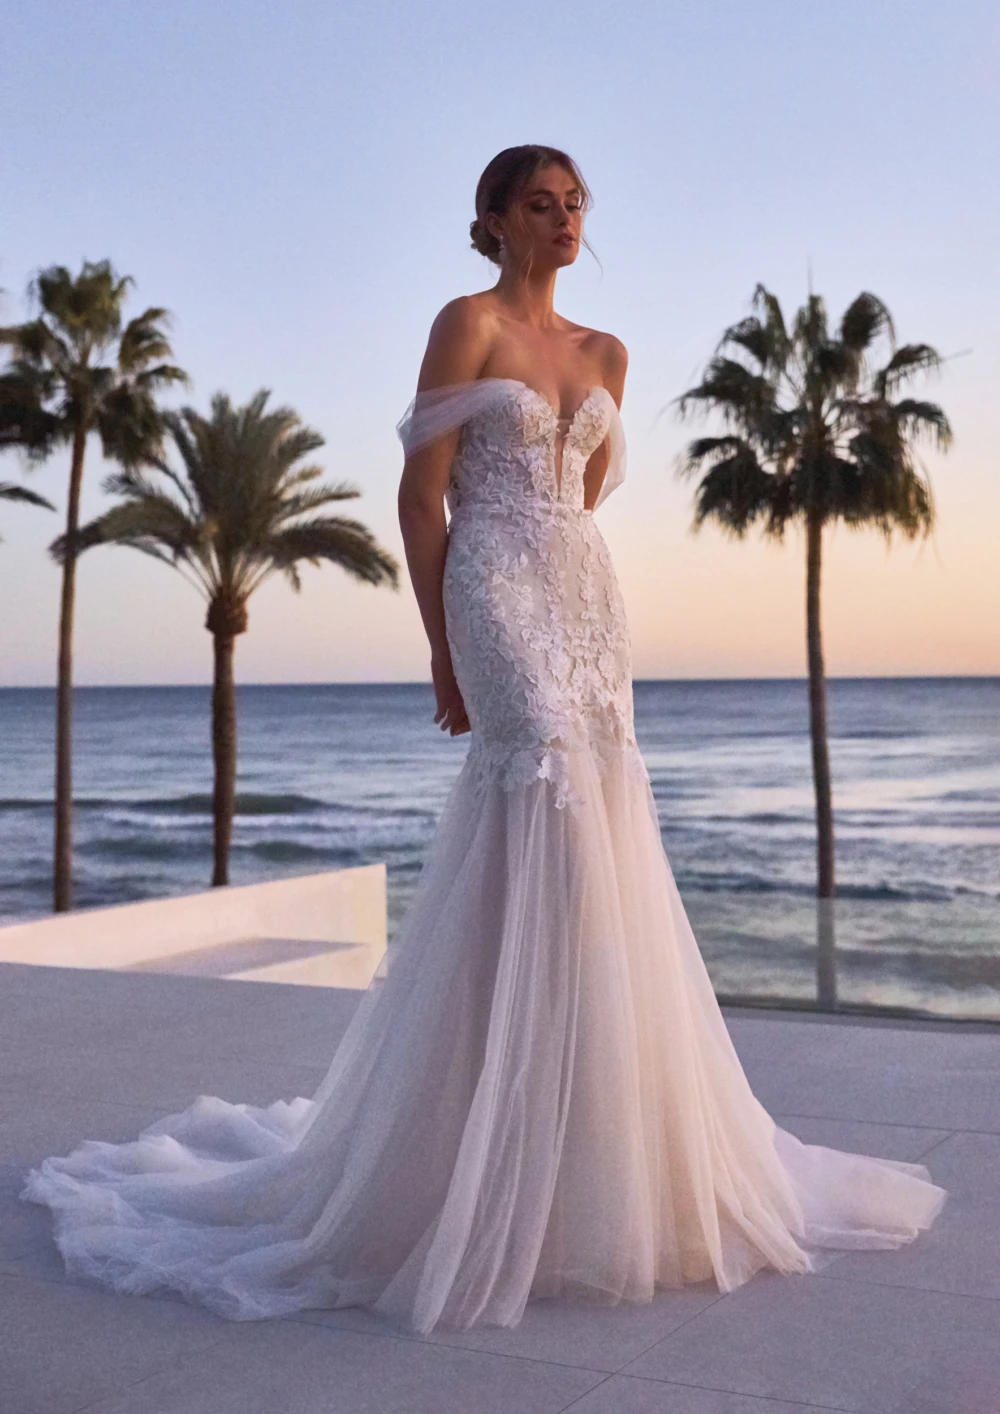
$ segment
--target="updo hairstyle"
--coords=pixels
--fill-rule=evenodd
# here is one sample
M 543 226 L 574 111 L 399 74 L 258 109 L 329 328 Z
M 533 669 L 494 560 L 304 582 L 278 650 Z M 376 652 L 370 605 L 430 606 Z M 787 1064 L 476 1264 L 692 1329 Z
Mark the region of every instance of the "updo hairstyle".
M 511 147 L 503 150 L 492 159 L 483 172 L 477 185 L 475 201 L 476 217 L 469 226 L 472 247 L 496 265 L 501 265 L 501 246 L 499 240 L 488 228 L 486 219 L 489 214 L 503 217 L 531 179 L 542 169 L 551 165 L 560 165 L 580 187 L 582 210 L 587 211 L 592 203 L 591 195 L 574 161 L 565 152 L 548 146 L 531 144 Z

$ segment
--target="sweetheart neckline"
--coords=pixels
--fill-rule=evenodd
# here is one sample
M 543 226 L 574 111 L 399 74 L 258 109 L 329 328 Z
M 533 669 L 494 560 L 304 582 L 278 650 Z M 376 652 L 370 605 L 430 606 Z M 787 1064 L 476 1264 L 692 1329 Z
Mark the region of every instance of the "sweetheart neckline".
M 567 424 L 564 439 L 572 431 L 580 415 L 597 392 L 604 392 L 611 398 L 610 393 L 604 385 L 596 384 L 592 385 L 572 415 L 568 418 L 561 417 L 547 397 L 534 387 L 519 379 L 488 376 L 475 380 L 482 383 L 491 382 L 514 384 L 532 395 L 548 408 L 556 422 Z
M 558 502 L 562 501 L 564 456 L 564 449 L 573 436 L 578 420 L 597 392 L 602 391 L 607 392 L 603 385 L 593 385 L 570 418 L 562 418 L 547 398 L 536 389 L 522 380 L 512 379 L 510 381 L 538 399 L 551 413 L 555 428 L 553 435 L 553 455 L 552 476 L 554 484 L 554 500 Z

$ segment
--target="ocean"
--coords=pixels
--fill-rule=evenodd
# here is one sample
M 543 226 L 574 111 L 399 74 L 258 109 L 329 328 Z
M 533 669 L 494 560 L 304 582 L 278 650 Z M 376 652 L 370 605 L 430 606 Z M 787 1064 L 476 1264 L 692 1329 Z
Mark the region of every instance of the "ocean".
M 668 855 L 718 993 L 724 998 L 897 1011 L 1000 1020 L 1000 678 L 832 680 L 828 686 L 838 859 L 835 949 L 817 950 L 813 808 L 804 681 L 640 681 L 635 684 L 636 730 L 649 771 Z M 242 883 L 384 860 L 388 866 L 390 933 L 399 925 L 449 787 L 462 763 L 469 738 L 446 739 L 434 725 L 430 687 L 407 685 L 245 686 L 238 689 L 240 728 L 238 797 L 231 880 Z M 208 885 L 211 863 L 209 690 L 203 687 L 79 688 L 76 698 L 75 769 L 76 904 L 91 907 L 197 890 Z M 0 919 L 40 916 L 49 910 L 54 693 L 50 689 L 4 689 L 0 691 Z

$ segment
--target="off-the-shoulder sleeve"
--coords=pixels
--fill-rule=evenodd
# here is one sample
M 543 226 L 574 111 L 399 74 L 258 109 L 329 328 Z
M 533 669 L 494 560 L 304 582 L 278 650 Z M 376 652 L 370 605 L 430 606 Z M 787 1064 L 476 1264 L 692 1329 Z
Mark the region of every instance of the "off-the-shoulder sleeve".
M 407 456 L 441 436 L 463 425 L 470 419 L 508 396 L 511 386 L 519 386 L 510 380 L 489 378 L 473 380 L 418 392 L 397 426 L 396 430 Z
M 626 468 L 626 442 L 624 429 L 619 411 L 612 395 L 606 390 L 602 390 L 605 395 L 610 414 L 610 423 L 606 440 L 608 444 L 608 466 L 594 508 L 597 509 L 616 488 L 621 485 L 625 478 Z

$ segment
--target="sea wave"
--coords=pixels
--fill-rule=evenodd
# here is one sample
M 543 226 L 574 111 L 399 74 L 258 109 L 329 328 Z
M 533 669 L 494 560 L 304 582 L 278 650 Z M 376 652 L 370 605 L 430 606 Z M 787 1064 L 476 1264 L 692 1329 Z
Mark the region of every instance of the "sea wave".
M 830 733 L 830 741 L 843 740 L 859 741 L 870 740 L 908 740 L 917 738 L 923 735 L 919 730 L 887 728 L 876 728 L 864 726 L 854 729 L 847 729 L 835 730 Z
M 686 823 L 696 827 L 701 824 L 721 824 L 741 827 L 745 825 L 765 825 L 798 826 L 812 823 L 813 813 L 811 809 L 803 807 L 799 810 L 792 809 L 782 812 L 754 812 L 742 813 L 735 811 L 731 813 L 703 813 L 686 817 Z
M 1000 890 L 963 883 L 893 883 L 882 881 L 877 883 L 842 883 L 837 885 L 837 898 L 848 900 L 885 901 L 924 903 L 950 902 L 960 898 L 1000 899 Z M 815 897 L 815 885 L 756 874 L 751 872 L 701 871 L 688 869 L 676 871 L 676 881 L 681 891 L 766 895 L 778 894 L 796 897 Z
M 234 814 L 245 817 L 295 816 L 322 812 L 329 815 L 390 816 L 417 819 L 434 819 L 435 812 L 421 807 L 401 805 L 393 800 L 384 807 L 375 804 L 325 801 L 319 798 L 295 793 L 237 793 Z M 193 793 L 184 795 L 161 797 L 82 797 L 74 799 L 74 810 L 115 812 L 120 815 L 163 815 L 212 817 L 213 800 L 210 793 Z M 35 811 L 51 810 L 54 804 L 50 798 L 0 798 L 0 812 Z
M 302 862 L 324 863 L 331 866 L 357 864 L 359 851 L 348 847 L 310 845 L 297 840 L 264 840 L 235 851 L 274 863 L 287 864 Z
M 248 816 L 271 815 L 290 815 L 308 813 L 325 808 L 323 800 L 295 793 L 243 793 L 237 793 L 235 800 L 235 814 Z M 212 815 L 212 796 L 206 792 L 173 797 L 145 798 L 114 801 L 115 807 L 141 812 L 147 811 L 179 814 Z
M 77 843 L 75 853 L 81 858 L 99 863 L 111 861 L 138 861 L 152 863 L 191 861 L 209 858 L 210 852 L 201 841 L 188 839 L 182 835 L 125 835 L 93 837 Z

